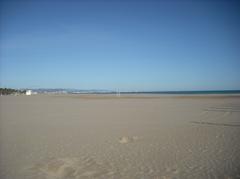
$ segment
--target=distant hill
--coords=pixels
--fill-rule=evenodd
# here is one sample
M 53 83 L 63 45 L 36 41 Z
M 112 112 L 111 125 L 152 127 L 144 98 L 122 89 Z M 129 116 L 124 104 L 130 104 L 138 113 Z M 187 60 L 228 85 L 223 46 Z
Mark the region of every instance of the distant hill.
M 39 93 L 55 93 L 60 94 L 58 93 L 62 94 L 66 93 L 71 94 L 80 94 L 97 93 L 115 93 L 114 91 L 110 90 L 105 90 L 93 89 L 85 90 L 77 89 L 73 89 L 57 88 L 39 88 L 37 89 L 30 89 L 34 92 Z

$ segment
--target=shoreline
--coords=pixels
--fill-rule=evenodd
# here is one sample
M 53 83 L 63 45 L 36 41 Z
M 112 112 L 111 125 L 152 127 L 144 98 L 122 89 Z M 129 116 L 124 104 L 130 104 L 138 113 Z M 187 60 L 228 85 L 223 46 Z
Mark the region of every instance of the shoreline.
M 98 93 L 92 94 L 94 93 L 88 94 L 65 94 L 49 93 L 46 93 L 42 94 L 36 94 L 26 97 L 37 97 L 35 96 L 42 97 L 65 97 L 83 99 L 150 99 L 169 98 L 190 98 L 194 99 L 194 98 L 198 99 L 205 98 L 240 98 L 240 94 L 144 94 L 146 93 L 139 94 L 141 93 L 135 94 L 131 94 L 127 93 L 123 94 L 103 94 Z M 25 95 L 4 95 L 0 97 L 11 96 L 18 97 L 27 96 Z

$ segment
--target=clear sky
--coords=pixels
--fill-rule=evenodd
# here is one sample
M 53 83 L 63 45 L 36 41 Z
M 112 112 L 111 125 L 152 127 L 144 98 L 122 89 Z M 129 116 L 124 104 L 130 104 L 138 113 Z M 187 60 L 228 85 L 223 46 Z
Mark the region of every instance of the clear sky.
M 112 0 L 92 0 L 86 1 L 68 0 L 64 1 L 44 0 L 20 0 L 16 1 L 6 0 L 1 0 L 0 7 L 0 86 L 16 88 L 60 88 L 142 90 L 207 90 L 240 89 L 240 1 L 225 0 L 198 1 L 188 0 L 182 1 L 172 0 L 168 1 L 146 0 Z

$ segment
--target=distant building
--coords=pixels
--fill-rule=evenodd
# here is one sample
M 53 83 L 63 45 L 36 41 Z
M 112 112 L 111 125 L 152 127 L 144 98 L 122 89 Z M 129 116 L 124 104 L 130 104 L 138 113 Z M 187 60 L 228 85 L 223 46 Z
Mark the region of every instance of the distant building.
M 26 95 L 32 95 L 32 90 L 26 90 Z

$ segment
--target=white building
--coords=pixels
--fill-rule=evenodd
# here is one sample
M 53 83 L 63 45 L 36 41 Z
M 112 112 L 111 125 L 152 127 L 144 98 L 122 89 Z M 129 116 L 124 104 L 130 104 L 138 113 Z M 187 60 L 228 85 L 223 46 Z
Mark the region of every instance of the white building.
M 26 95 L 31 95 L 32 94 L 32 90 L 26 90 Z

